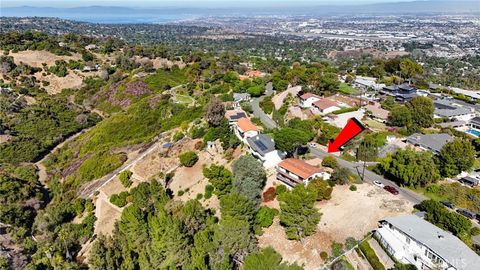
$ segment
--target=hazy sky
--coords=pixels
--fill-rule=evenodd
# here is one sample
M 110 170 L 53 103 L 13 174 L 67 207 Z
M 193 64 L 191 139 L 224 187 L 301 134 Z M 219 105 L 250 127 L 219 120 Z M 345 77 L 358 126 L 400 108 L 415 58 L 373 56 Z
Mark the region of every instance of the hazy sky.
M 99 0 L 95 1 L 91 0 L 84 0 L 80 1 L 76 0 L 0 0 L 1 7 L 24 6 L 55 7 L 72 7 L 98 5 L 107 6 L 153 7 L 154 6 L 181 6 L 186 7 L 190 6 L 195 7 L 235 7 L 262 6 L 315 5 L 337 5 L 364 4 L 384 2 L 407 2 L 413 0 L 296 0 L 240 0 L 199 0 L 195 1 L 189 0 L 132 0 Z

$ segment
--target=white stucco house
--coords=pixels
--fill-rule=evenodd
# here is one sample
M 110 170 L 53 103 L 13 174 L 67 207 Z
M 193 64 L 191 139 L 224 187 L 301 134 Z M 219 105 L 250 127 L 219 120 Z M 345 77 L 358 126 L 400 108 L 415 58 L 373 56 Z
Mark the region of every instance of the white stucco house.
M 322 99 L 315 101 L 311 109 L 311 112 L 316 115 L 325 115 L 341 109 L 341 106 L 336 102 L 332 100 L 326 98 L 322 98 Z
M 247 145 L 250 153 L 259 160 L 260 160 L 265 168 L 273 168 L 285 158 L 286 154 L 280 151 L 275 148 L 275 143 L 272 137 L 264 134 L 260 134 L 253 137 L 247 138 Z
M 305 108 L 311 108 L 313 105 L 313 103 L 321 99 L 323 99 L 319 96 L 311 93 L 305 93 L 299 97 L 300 99 L 300 107 Z
M 277 179 L 284 183 L 289 187 L 293 187 L 298 184 L 302 184 L 307 185 L 312 180 L 316 178 L 321 178 L 324 180 L 330 179 L 330 174 L 322 169 L 309 164 L 302 160 L 297 159 L 293 158 L 289 158 L 284 160 L 277 165 Z
M 259 128 L 254 124 L 247 118 L 240 118 L 236 123 L 234 126 L 234 132 L 239 139 L 245 143 L 247 143 L 247 139 L 258 135 L 260 132 Z
M 480 265 L 480 257 L 460 240 L 452 234 L 430 223 L 417 215 L 408 215 L 390 218 L 380 221 L 380 228 L 375 231 L 375 236 L 390 255 L 394 257 L 400 262 L 406 264 L 413 264 L 419 269 L 437 269 L 460 270 L 470 270 L 479 269 Z

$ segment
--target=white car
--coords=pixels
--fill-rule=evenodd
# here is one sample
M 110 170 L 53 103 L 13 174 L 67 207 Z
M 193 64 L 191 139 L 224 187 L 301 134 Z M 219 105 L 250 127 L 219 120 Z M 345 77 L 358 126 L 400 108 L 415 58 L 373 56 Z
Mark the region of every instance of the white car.
M 373 184 L 381 188 L 384 188 L 386 186 L 384 184 L 378 181 L 373 181 Z

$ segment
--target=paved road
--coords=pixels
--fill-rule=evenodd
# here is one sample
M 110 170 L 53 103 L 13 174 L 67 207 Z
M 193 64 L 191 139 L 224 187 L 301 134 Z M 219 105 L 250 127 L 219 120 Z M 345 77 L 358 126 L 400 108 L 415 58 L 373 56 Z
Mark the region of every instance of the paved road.
M 271 82 L 268 82 L 266 86 L 265 95 L 257 98 L 252 99 L 251 104 L 253 112 L 253 114 L 261 120 L 261 121 L 267 128 L 272 129 L 277 127 L 277 124 L 265 113 L 264 113 L 259 104 L 264 98 L 273 94 L 273 87 Z
M 398 186 L 394 182 L 384 178 L 383 176 L 379 175 L 368 170 L 365 170 L 365 180 L 369 182 L 378 181 L 386 185 L 394 186 L 399 191 L 399 195 L 403 197 L 413 203 L 417 204 L 427 199 L 425 196 L 416 193 L 412 191 Z M 353 162 L 347 161 L 341 158 L 331 155 L 337 159 L 338 164 L 342 167 L 348 168 L 350 170 L 355 173 L 362 172 L 363 170 L 363 162 Z M 323 158 L 330 155 L 325 151 L 318 148 L 313 147 L 309 147 L 312 154 L 318 157 Z

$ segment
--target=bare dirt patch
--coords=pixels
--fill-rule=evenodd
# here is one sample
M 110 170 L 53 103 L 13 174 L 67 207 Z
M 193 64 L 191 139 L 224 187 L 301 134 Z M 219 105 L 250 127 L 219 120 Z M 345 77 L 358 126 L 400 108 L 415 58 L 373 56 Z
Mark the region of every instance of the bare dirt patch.
M 70 70 L 68 74 L 64 77 L 59 77 L 53 74 L 43 76 L 43 72 L 39 72 L 35 73 L 35 76 L 38 81 L 46 81 L 50 84 L 44 87 L 48 94 L 52 95 L 60 93 L 64 89 L 77 89 L 81 87 L 83 83 L 83 78 L 76 73 Z
M 0 144 L 8 142 L 12 137 L 13 136 L 7 135 L 2 134 L 1 136 L 0 134 Z
M 98 218 L 95 224 L 95 228 L 94 233 L 98 235 L 101 234 L 106 235 L 110 235 L 113 231 L 115 223 L 120 217 L 123 210 L 111 204 L 106 194 L 102 192 L 100 192 L 95 202 L 95 216 Z
M 317 203 L 316 206 L 322 214 L 321 221 L 319 222 L 317 231 L 315 234 L 300 241 L 293 241 L 287 240 L 283 228 L 276 221 L 271 227 L 264 230 L 264 234 L 259 237 L 259 245 L 262 247 L 271 246 L 280 253 L 285 260 L 291 262 L 297 262 L 301 264 L 305 264 L 305 269 L 318 269 L 323 265 L 323 261 L 319 255 L 321 251 L 331 252 L 331 245 L 333 241 L 344 243 L 347 237 L 354 237 L 357 239 L 361 239 L 368 233 L 376 228 L 379 220 L 388 217 L 411 213 L 413 206 L 410 202 L 400 199 L 370 184 L 357 185 L 357 191 L 353 192 L 348 189 L 348 186 L 338 186 L 334 188 L 331 200 Z
M 54 65 L 56 60 L 64 60 L 67 62 L 70 60 L 78 60 L 82 57 L 78 54 L 72 54 L 72 56 L 59 56 L 47 51 L 39 51 L 25 50 L 27 51 L 22 51 L 14 53 L 12 52 L 9 53 L 10 56 L 14 57 L 14 61 L 17 66 L 21 62 L 33 67 L 42 67 L 42 63 L 46 63 L 48 67 Z

